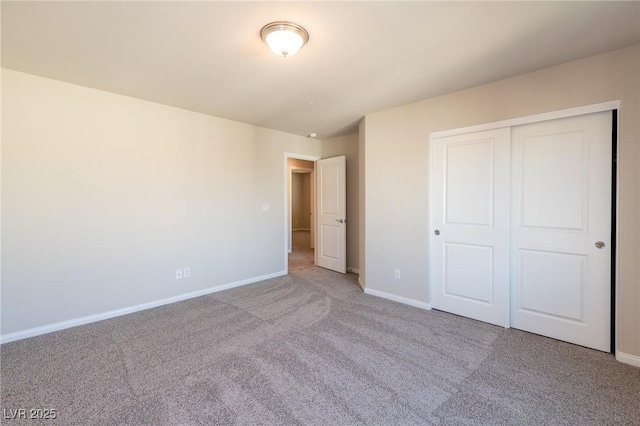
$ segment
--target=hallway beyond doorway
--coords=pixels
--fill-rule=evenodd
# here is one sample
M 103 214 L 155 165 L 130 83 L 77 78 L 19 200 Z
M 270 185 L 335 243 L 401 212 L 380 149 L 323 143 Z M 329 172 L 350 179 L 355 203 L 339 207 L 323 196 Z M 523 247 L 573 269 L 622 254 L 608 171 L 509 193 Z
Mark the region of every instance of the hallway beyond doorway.
M 314 267 L 314 249 L 310 247 L 310 231 L 292 231 L 292 251 L 288 254 L 289 271 L 298 271 Z

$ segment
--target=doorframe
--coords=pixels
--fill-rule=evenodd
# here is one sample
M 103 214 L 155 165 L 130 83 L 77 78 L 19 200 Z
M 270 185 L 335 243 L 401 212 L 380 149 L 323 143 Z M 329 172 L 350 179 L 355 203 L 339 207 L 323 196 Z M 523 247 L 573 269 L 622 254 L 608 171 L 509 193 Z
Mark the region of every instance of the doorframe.
M 284 172 L 283 199 L 284 209 L 283 207 L 284 214 L 283 218 L 284 228 L 283 251 L 284 255 L 284 266 L 283 270 L 287 276 L 288 272 L 288 256 L 289 252 L 288 248 L 289 244 L 289 237 L 291 233 L 290 213 L 289 208 L 290 195 L 289 178 L 290 172 L 288 164 L 289 159 L 295 159 L 315 162 L 321 158 L 320 156 L 316 156 L 289 152 L 284 152 Z M 315 210 L 314 212 L 314 218 L 315 216 Z
M 614 100 L 605 102 L 553 111 L 459 128 L 433 132 L 429 136 L 429 172 L 428 176 L 429 188 L 429 213 L 428 217 L 429 253 L 428 258 L 429 264 L 433 265 L 433 238 L 431 234 L 433 226 L 433 211 L 431 207 L 433 203 L 433 196 L 430 185 L 433 180 L 433 169 L 434 158 L 431 154 L 433 147 L 433 139 L 464 134 L 484 131 L 507 127 L 513 127 L 526 124 L 609 111 L 618 111 L 615 115 L 614 131 L 616 135 L 619 128 L 620 113 L 620 100 Z M 615 189 L 612 185 L 612 206 L 615 210 L 615 214 L 611 217 L 612 234 L 615 238 L 615 244 L 613 244 L 611 270 L 614 277 L 612 289 L 616 296 L 611 299 L 612 315 L 616 315 L 612 324 L 614 328 L 611 338 L 613 354 L 617 357 L 619 351 L 618 346 L 619 314 L 617 308 L 619 304 L 619 262 L 617 254 L 619 250 L 619 230 L 617 225 L 619 221 L 619 169 L 614 162 L 617 155 L 617 143 L 612 142 L 612 160 L 613 164 L 612 177 L 615 183 Z M 429 300 L 432 301 L 433 283 L 431 268 L 430 267 L 429 277 Z
M 429 142 L 431 145 L 431 139 L 489 130 L 506 127 L 513 127 L 521 125 L 576 116 L 615 110 L 620 110 L 620 100 L 614 100 L 601 103 L 559 110 L 492 122 L 453 129 L 431 132 Z

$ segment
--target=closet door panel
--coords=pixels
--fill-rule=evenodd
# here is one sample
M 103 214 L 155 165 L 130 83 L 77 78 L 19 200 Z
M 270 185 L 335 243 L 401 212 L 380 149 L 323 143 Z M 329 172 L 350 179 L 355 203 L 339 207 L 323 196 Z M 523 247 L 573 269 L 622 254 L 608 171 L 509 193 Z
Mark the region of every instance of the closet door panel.
M 509 128 L 436 139 L 432 141 L 433 168 L 432 181 L 432 286 L 432 307 L 505 327 L 509 325 L 509 169 L 510 163 Z
M 610 351 L 611 185 L 611 113 L 605 112 L 514 127 L 512 131 L 512 223 L 511 323 L 512 327 L 605 351 Z

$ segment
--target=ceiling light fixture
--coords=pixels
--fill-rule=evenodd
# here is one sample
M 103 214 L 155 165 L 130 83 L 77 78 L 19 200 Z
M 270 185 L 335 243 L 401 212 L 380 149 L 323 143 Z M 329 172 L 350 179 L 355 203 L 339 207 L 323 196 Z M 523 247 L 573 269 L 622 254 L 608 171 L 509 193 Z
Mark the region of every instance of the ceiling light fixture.
M 298 52 L 298 50 L 308 42 L 309 38 L 308 32 L 301 26 L 293 23 L 282 21 L 278 21 L 267 24 L 263 27 L 260 33 L 262 39 L 270 48 L 273 52 L 284 57 L 291 56 Z

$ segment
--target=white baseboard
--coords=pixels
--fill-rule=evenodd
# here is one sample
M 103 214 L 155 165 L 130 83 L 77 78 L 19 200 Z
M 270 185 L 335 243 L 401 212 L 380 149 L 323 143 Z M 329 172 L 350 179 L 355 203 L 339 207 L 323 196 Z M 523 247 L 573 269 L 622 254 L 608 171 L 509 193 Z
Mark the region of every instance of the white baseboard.
M 233 288 L 286 275 L 286 270 L 274 273 L 220 285 L 163 299 L 119 309 L 69 320 L 16 332 L 5 334 L 0 336 L 0 344 L 7 343 L 70 328 L 95 322 L 128 314 L 165 305 Z
M 638 367 L 640 367 L 640 356 L 637 356 L 624 353 L 617 351 L 615 356 L 617 360 L 623 363 Z
M 364 289 L 365 294 L 367 294 L 387 299 L 418 308 L 428 310 L 432 309 L 430 304 L 428 303 L 417 301 L 417 300 L 404 297 L 381 291 L 370 289 Z
M 358 268 L 355 268 L 347 267 L 347 272 L 349 272 L 353 273 L 358 274 L 360 273 Z

